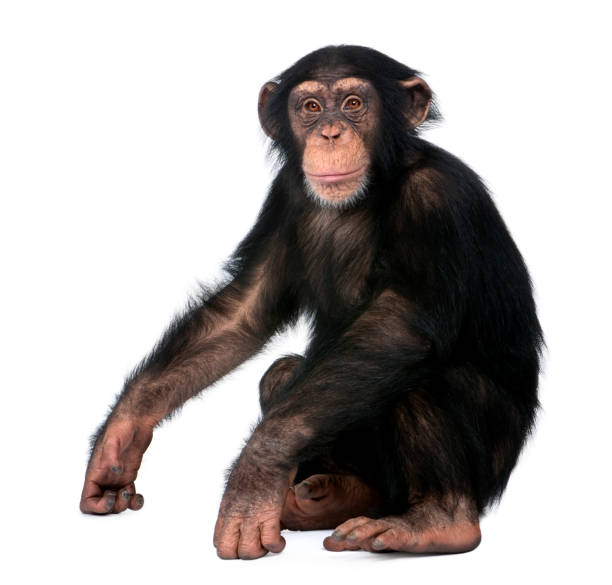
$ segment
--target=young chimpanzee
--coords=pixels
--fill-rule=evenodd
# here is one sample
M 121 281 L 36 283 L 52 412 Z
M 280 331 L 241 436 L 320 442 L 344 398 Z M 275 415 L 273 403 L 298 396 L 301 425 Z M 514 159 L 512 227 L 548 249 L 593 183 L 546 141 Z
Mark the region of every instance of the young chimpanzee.
M 144 502 L 133 484 L 155 426 L 193 396 L 261 349 L 272 335 L 304 314 L 311 318 L 312 338 L 304 356 L 292 355 L 276 360 L 260 382 L 260 398 L 263 416 L 229 474 L 213 539 L 221 558 L 254 558 L 284 549 L 283 529 L 336 528 L 324 543 L 328 550 L 459 552 L 475 549 L 480 540 L 479 516 L 502 492 L 535 419 L 541 338 L 529 277 L 522 258 L 480 179 L 457 158 L 417 137 L 416 126 L 437 116 L 428 85 L 413 70 L 372 49 L 340 45 L 312 52 L 262 88 L 259 98 L 259 119 L 283 162 L 258 219 L 227 265 L 231 279 L 213 295 L 207 295 L 174 323 L 146 360 L 131 375 L 110 415 L 96 435 L 81 500 L 82 512 L 100 514 L 140 508 Z

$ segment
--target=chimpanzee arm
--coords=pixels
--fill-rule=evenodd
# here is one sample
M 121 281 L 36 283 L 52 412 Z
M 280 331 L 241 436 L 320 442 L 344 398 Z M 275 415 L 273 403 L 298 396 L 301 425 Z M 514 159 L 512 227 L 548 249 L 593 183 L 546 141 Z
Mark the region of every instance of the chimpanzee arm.
M 187 313 L 175 321 L 153 351 L 131 375 L 109 416 L 95 436 L 81 500 L 82 512 L 102 514 L 140 508 L 144 500 L 136 493 L 134 483 L 143 455 L 151 440 L 154 427 L 163 419 L 170 415 L 186 401 L 220 378 L 258 351 L 281 325 L 292 318 L 295 308 L 285 280 L 285 245 L 278 239 L 277 218 L 270 216 L 270 206 L 266 205 L 254 228 L 239 247 L 228 266 L 233 279 L 217 293 L 194 304 Z
M 370 419 L 412 386 L 417 386 L 427 373 L 427 360 L 430 350 L 430 342 L 415 330 L 411 322 L 416 312 L 412 303 L 393 290 L 388 289 L 382 292 L 340 338 L 307 354 L 303 364 L 269 408 L 263 420 L 255 431 L 235 469 L 239 470 L 243 460 L 252 461 L 258 469 L 264 470 L 269 464 L 286 472 L 294 466 L 298 458 L 309 458 L 308 450 L 312 446 L 316 449 L 335 438 L 339 431 L 355 423 Z
M 278 523 L 291 469 L 312 450 L 318 451 L 351 424 L 370 419 L 375 411 L 383 408 L 401 392 L 405 392 L 423 376 L 429 348 L 429 342 L 411 327 L 411 317 L 415 310 L 411 303 L 393 290 L 384 290 L 340 338 L 307 356 L 302 368 L 289 383 L 278 400 L 272 404 L 238 459 L 230 475 L 220 511 L 215 536 L 218 554 L 224 558 L 244 557 L 244 551 L 254 550 L 257 555 L 262 555 L 249 539 L 261 534 L 261 547 L 274 551 L 282 549 L 282 539 L 278 531 Z M 233 536 L 240 533 L 240 542 Z
M 152 353 L 136 370 L 127 382 L 125 389 L 113 411 L 112 418 L 121 419 L 144 415 L 159 421 L 173 412 L 185 402 L 229 372 L 260 349 L 288 315 L 283 311 L 279 282 L 271 281 L 267 273 L 277 269 L 280 261 L 277 249 L 269 252 L 252 267 L 246 268 L 216 294 L 197 303 L 171 326 Z

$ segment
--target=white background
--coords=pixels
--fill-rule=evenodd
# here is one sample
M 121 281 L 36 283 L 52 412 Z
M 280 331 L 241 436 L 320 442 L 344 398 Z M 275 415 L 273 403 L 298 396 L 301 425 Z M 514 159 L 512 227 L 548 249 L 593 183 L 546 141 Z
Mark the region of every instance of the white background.
M 18 1 L 0 3 L 0 268 L 1 452 L 0 577 L 4 583 L 77 582 L 81 583 L 352 582 L 505 583 L 571 581 L 609 584 L 610 508 L 610 248 L 610 66 L 609 21 L 602 2 L 437 2 L 341 1 L 218 3 L 167 1 Z M 261 358 L 248 363 L 157 431 L 136 484 L 147 500 L 143 511 L 102 518 L 80 515 L 78 505 L 90 435 L 103 418 L 126 373 L 140 360 L 200 281 L 210 283 L 221 276 L 221 264 L 254 221 L 273 172 L 256 118 L 258 87 L 312 49 L 336 43 L 356 43 L 374 47 L 423 72 L 437 94 L 446 121 L 425 137 L 456 153 L 485 178 L 532 272 L 548 347 L 541 389 L 542 410 L 537 431 L 512 477 L 503 501 L 483 521 L 483 545 L 472 554 L 442 557 L 325 552 L 321 544 L 325 533 L 288 533 L 286 551 L 254 562 L 217 560 L 211 541 L 225 471 L 258 416 L 256 382 L 276 355 L 303 347 L 303 332 L 276 340 Z

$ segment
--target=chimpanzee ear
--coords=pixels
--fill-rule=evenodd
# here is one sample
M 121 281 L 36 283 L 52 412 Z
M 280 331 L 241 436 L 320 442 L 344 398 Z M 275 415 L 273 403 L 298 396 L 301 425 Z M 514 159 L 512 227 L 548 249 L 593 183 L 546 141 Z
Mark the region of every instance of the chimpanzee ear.
M 423 122 L 427 117 L 430 107 L 432 99 L 432 91 L 426 82 L 422 79 L 418 77 L 413 77 L 406 80 L 400 81 L 401 86 L 409 93 L 410 98 L 408 102 L 407 110 L 405 114 L 412 128 L 415 128 Z
M 274 82 L 268 82 L 260 90 L 258 101 L 258 111 L 260 123 L 267 136 L 274 139 L 276 132 L 272 121 L 265 111 L 269 99 L 278 88 L 278 84 Z

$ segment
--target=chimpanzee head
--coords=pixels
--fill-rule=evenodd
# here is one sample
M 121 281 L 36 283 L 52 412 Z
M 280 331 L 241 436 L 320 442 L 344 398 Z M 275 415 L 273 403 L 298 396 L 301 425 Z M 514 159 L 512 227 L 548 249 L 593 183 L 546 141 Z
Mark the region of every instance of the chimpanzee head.
M 310 53 L 280 75 L 278 79 L 264 84 L 259 96 L 259 115 L 262 126 L 278 153 L 290 164 L 299 165 L 303 173 L 306 192 L 322 204 L 338 207 L 348 206 L 366 193 L 372 178 L 397 167 L 398 163 L 409 149 L 420 123 L 438 118 L 437 109 L 432 104 L 432 93 L 427 83 L 417 76 L 417 72 L 375 50 L 357 46 L 330 46 Z

